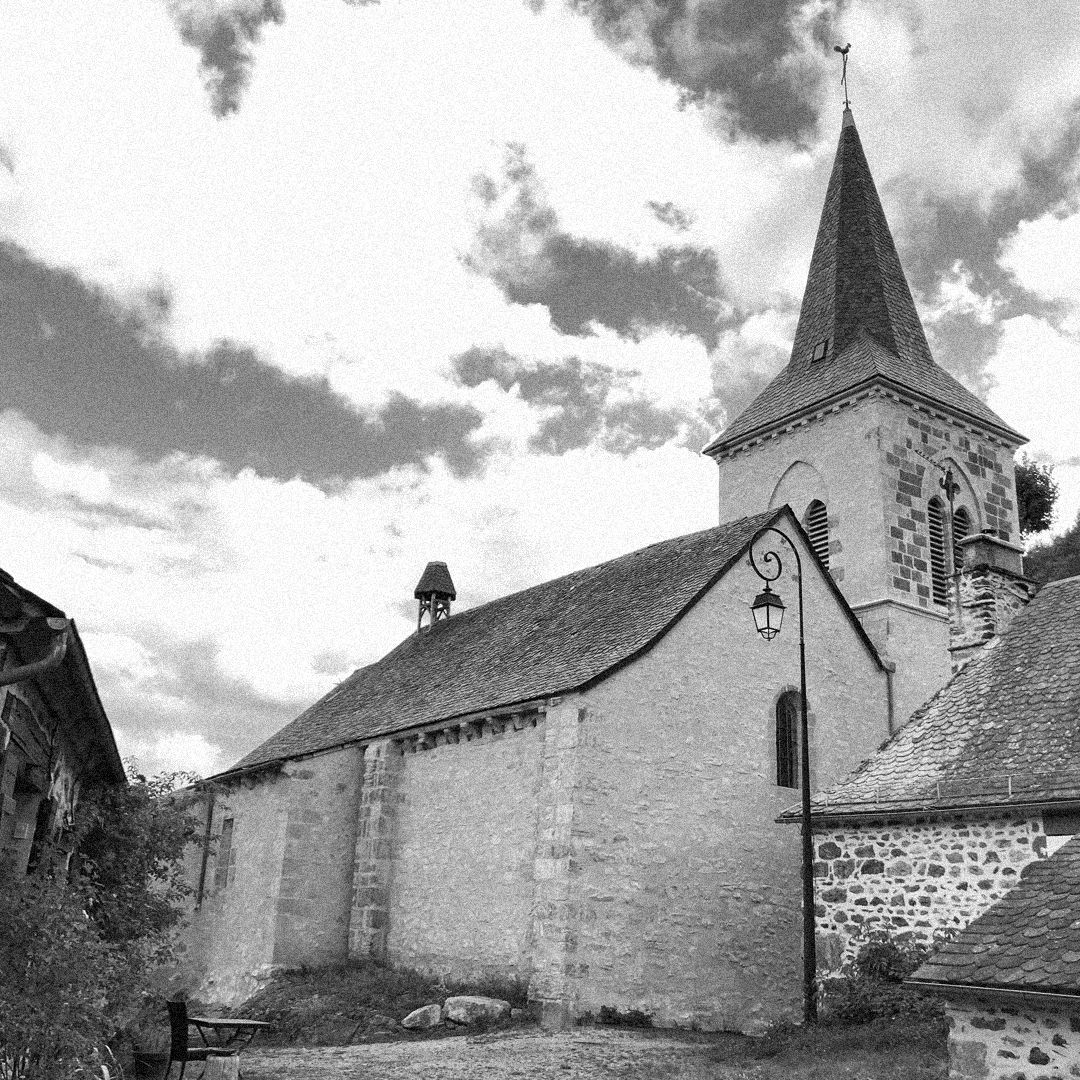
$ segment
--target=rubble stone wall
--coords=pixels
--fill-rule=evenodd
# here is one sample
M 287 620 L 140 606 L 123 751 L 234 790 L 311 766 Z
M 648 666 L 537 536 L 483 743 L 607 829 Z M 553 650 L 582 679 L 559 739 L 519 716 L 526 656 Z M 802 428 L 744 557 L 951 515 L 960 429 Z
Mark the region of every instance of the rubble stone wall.
M 1037 1000 L 1030 1003 L 1019 997 L 1008 1005 L 991 1002 L 953 1001 L 946 1009 L 950 1025 L 949 1042 L 949 1080 L 1073 1080 L 1080 1075 L 1080 1001 L 1071 1007 L 1054 1007 Z
M 879 930 L 906 935 L 923 944 L 930 944 L 938 931 L 966 926 L 1015 885 L 1024 866 L 1047 855 L 1040 815 L 883 822 L 828 829 L 815 833 L 815 879 L 819 968 L 823 974 L 833 973 L 854 958 L 867 934 Z

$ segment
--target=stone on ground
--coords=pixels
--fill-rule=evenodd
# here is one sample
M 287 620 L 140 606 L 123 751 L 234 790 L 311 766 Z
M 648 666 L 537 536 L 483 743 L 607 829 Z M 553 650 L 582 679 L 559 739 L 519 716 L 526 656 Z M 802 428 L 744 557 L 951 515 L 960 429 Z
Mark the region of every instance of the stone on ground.
M 426 1030 L 436 1026 L 442 1021 L 442 1008 L 437 1004 L 431 1004 L 417 1009 L 406 1016 L 401 1022 L 402 1027 L 412 1030 Z
M 494 1020 L 509 1016 L 511 1007 L 508 1001 L 486 997 L 465 995 L 447 998 L 442 1010 L 442 1017 L 457 1024 L 466 1025 L 488 1020 Z

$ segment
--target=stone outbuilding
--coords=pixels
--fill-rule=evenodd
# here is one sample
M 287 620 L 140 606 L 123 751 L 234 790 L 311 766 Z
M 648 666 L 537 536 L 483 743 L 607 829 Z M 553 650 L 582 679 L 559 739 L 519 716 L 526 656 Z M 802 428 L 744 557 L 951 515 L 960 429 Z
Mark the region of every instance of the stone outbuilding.
M 1028 865 L 1016 887 L 942 947 L 912 977 L 909 985 L 945 997 L 949 1024 L 950 1080 L 1071 1080 L 1080 1075 L 1080 839 L 1072 839 L 1048 859 Z
M 941 931 L 965 928 L 1015 887 L 1025 866 L 1045 859 L 1080 830 L 1080 576 L 1047 584 L 1021 611 L 1002 604 L 1002 610 L 1015 616 L 901 730 L 840 785 L 820 791 L 813 799 L 819 953 L 824 971 L 834 970 L 853 957 L 868 930 L 886 930 L 929 945 Z M 794 807 L 783 817 L 797 822 L 801 815 Z
M 748 605 L 762 585 L 747 563 L 748 544 L 761 526 L 777 525 L 791 537 L 802 558 L 805 596 L 817 629 L 806 650 L 816 677 L 809 690 L 814 779 L 823 786 L 843 776 L 887 735 L 887 676 L 872 645 L 787 507 L 658 544 L 474 608 L 428 621 L 380 661 L 358 671 L 245 758 L 203 787 L 202 812 L 211 842 L 190 868 L 198 902 L 188 934 L 189 982 L 200 998 L 233 1002 L 249 994 L 272 968 L 367 957 L 452 978 L 497 978 L 525 984 L 538 1010 L 552 1023 L 608 1008 L 643 1011 L 660 1024 L 751 1030 L 798 1011 L 800 987 L 799 836 L 775 819 L 792 798 L 799 637 L 789 629 L 767 643 L 755 631 Z M 443 567 L 433 587 L 445 598 L 455 587 Z
M 15 582 L 10 574 L 0 570 L 0 869 L 20 874 L 30 866 L 46 841 L 56 841 L 63 850 L 81 793 L 97 785 L 125 783 L 125 774 L 107 716 L 100 701 L 85 651 L 74 623 L 62 610 Z

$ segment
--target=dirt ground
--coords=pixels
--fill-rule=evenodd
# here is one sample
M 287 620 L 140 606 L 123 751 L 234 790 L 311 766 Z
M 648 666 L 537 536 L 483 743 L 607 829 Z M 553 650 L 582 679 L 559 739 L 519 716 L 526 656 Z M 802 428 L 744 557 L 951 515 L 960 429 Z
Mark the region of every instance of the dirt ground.
M 254 1047 L 242 1055 L 242 1080 L 391 1080 L 574 1080 L 592 1078 L 632 1080 L 717 1080 L 746 1074 L 742 1070 L 708 1063 L 705 1058 L 713 1040 L 694 1041 L 671 1034 L 621 1030 L 589 1029 L 578 1032 L 550 1033 L 530 1029 L 416 1042 L 392 1042 L 349 1047 L 260 1049 Z

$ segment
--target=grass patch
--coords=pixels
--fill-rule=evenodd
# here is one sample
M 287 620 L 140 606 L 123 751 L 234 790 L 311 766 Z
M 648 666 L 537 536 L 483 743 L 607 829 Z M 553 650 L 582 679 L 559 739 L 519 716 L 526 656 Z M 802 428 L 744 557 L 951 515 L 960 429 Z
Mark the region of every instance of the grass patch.
M 710 1048 L 706 1057 L 712 1063 L 739 1067 L 734 1076 L 766 1080 L 900 1080 L 943 1080 L 947 1075 L 947 1026 L 940 1021 L 876 1020 L 861 1024 L 822 1024 L 810 1027 L 776 1026 L 760 1038 L 733 1036 Z
M 445 1037 L 448 1029 L 442 1028 L 422 1033 L 407 1032 L 396 1025 L 413 1010 L 461 994 L 476 994 L 508 1000 L 513 1007 L 525 1007 L 526 986 L 511 981 L 491 979 L 467 983 L 442 983 L 434 978 L 409 970 L 394 970 L 369 961 L 352 961 L 324 968 L 306 968 L 281 972 L 261 991 L 232 1012 L 250 1018 L 269 1021 L 275 1028 L 259 1041 L 266 1045 L 337 1046 L 399 1038 Z M 481 1025 L 472 1025 L 469 1034 L 481 1030 Z

